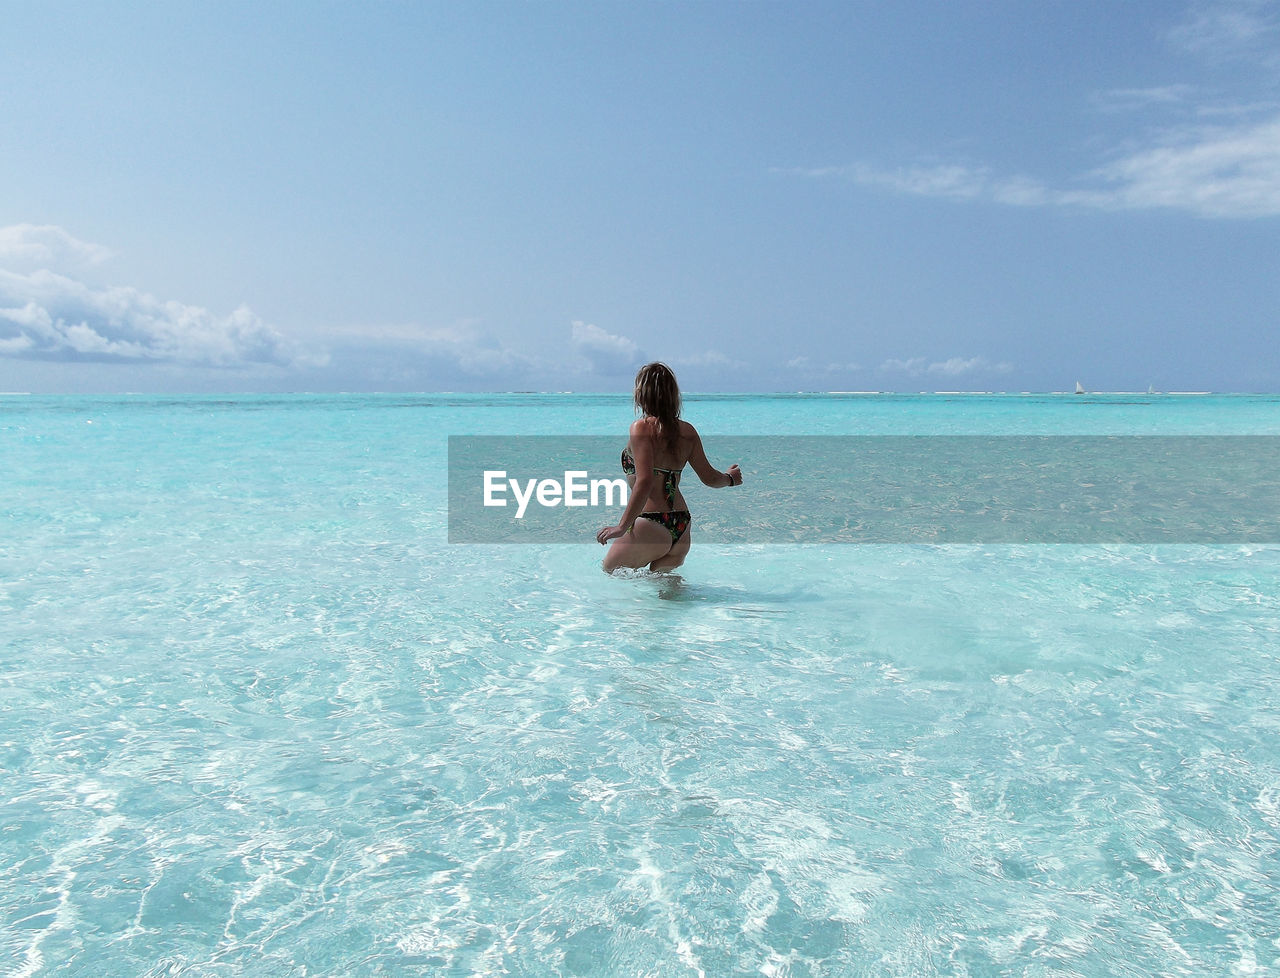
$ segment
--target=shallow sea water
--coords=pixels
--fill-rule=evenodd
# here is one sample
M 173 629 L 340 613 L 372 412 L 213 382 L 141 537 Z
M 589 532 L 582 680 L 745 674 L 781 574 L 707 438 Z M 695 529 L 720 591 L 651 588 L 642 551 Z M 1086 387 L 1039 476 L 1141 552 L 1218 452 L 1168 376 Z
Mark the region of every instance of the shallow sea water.
M 630 402 L 617 397 L 432 395 L 422 397 L 0 398 L 0 703 L 0 975 L 1136 975 L 1277 974 L 1280 948 L 1280 546 L 703 546 L 674 577 L 605 578 L 590 523 L 581 546 L 449 545 L 446 541 L 447 434 L 625 434 Z M 691 397 L 686 407 L 716 463 L 714 433 L 843 434 L 1280 434 L 1280 399 L 1266 398 Z

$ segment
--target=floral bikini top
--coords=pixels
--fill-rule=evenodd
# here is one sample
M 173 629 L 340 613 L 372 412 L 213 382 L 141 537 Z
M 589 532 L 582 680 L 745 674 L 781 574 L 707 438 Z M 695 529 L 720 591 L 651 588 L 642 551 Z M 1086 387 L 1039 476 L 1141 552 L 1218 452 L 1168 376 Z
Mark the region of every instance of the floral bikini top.
M 654 466 L 652 470 L 663 475 L 663 489 L 669 509 L 674 508 L 676 493 L 677 495 L 680 474 L 679 470 L 666 469 Z M 621 466 L 625 475 L 634 476 L 636 472 L 634 458 L 628 445 L 621 453 Z

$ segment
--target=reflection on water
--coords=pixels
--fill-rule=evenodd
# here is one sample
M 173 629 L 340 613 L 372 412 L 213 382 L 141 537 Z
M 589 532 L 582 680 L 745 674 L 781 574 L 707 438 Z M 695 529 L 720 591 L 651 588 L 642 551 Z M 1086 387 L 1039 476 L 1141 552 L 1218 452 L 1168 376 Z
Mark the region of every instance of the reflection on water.
M 1280 701 L 1280 547 L 714 546 L 704 532 L 678 572 L 606 577 L 598 546 L 452 546 L 445 541 L 444 435 L 405 439 L 410 404 L 314 398 L 255 410 L 27 399 L 0 442 L 8 478 L 0 522 L 0 675 L 5 714 L 0 766 L 13 789 L 0 799 L 0 943 L 12 974 L 651 974 L 712 975 L 1275 974 L 1280 963 L 1273 895 L 1280 888 L 1275 704 Z M 888 425 L 971 430 L 985 411 L 1054 431 L 1051 403 L 762 398 L 697 404 L 732 430 L 876 430 Z M 462 400 L 438 412 L 440 431 L 521 431 L 548 421 L 585 431 L 607 410 L 628 418 L 629 402 L 567 400 L 531 419 L 520 402 Z M 1248 401 L 1240 429 L 1280 430 L 1280 401 Z M 707 521 L 764 495 L 708 493 Z
M 784 592 L 772 592 L 735 586 L 714 584 L 698 578 L 687 578 L 680 573 L 669 571 L 656 572 L 643 568 L 617 570 L 612 577 L 635 582 L 641 587 L 648 585 L 659 600 L 688 604 L 701 603 L 725 606 L 745 614 L 772 615 L 782 616 L 788 614 L 787 607 L 802 602 L 815 602 L 822 599 L 818 593 L 797 588 Z

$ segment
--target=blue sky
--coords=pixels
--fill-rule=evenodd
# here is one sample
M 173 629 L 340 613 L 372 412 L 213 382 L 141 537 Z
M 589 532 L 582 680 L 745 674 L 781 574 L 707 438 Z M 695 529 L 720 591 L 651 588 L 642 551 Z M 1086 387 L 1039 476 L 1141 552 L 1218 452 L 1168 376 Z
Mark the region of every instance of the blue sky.
M 1063 390 L 1080 380 L 1093 389 L 1280 391 L 1280 3 L 1251 0 L 722 3 L 30 3 L 0 2 L 0 391 L 626 390 L 639 362 L 666 359 L 689 390 Z

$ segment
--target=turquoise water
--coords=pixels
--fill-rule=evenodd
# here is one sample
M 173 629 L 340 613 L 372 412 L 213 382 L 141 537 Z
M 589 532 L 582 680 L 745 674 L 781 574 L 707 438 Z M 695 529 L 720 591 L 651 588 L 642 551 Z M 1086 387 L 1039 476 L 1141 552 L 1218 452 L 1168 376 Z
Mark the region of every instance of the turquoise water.
M 623 434 L 626 397 L 442 396 L 0 398 L 0 695 L 5 713 L 0 736 L 0 973 L 11 975 L 1274 975 L 1280 967 L 1280 546 L 697 546 L 678 577 L 611 580 L 600 573 L 598 546 L 451 546 L 446 543 L 446 437 L 450 434 Z M 794 397 L 692 397 L 686 407 L 717 463 L 714 434 L 1280 434 L 1280 399 L 1244 397 Z

